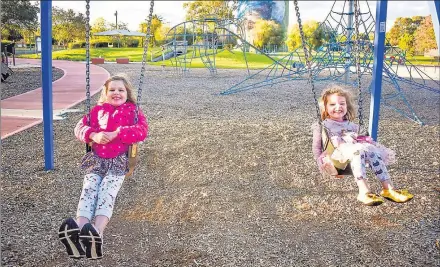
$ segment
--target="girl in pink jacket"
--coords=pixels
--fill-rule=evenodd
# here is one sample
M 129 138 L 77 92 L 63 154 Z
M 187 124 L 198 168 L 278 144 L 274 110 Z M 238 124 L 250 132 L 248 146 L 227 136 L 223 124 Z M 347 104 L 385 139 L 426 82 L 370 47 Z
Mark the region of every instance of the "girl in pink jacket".
M 65 246 L 69 256 L 77 259 L 85 256 L 89 259 L 97 259 L 102 258 L 102 239 L 104 230 L 112 215 L 116 197 L 121 187 L 128 169 L 128 150 L 130 145 L 142 141 L 147 137 L 148 125 L 145 117 L 141 110 L 137 108 L 133 94 L 133 87 L 125 75 L 117 75 L 111 77 L 106 81 L 97 105 L 91 110 L 89 115 L 84 116 L 75 127 L 75 135 L 81 142 L 91 144 L 92 151 L 87 153 L 82 159 L 82 168 L 86 173 L 78 206 L 76 219 L 68 218 L 61 224 L 59 235 L 60 240 Z M 90 223 L 94 217 L 94 224 Z

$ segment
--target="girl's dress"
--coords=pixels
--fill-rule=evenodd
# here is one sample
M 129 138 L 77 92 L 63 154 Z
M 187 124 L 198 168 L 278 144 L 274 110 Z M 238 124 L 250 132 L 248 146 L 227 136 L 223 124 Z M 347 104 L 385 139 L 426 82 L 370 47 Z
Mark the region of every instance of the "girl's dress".
M 361 142 L 357 141 L 359 126 L 356 124 L 347 120 L 341 122 L 329 119 L 323 120 L 323 127 L 327 130 L 330 139 L 335 148 L 335 149 L 330 158 L 341 162 L 345 162 L 348 160 L 352 160 L 355 155 L 367 153 L 374 153 L 380 157 L 386 165 L 392 164 L 396 162 L 395 153 L 394 151 L 374 141 L 372 143 L 366 142 Z

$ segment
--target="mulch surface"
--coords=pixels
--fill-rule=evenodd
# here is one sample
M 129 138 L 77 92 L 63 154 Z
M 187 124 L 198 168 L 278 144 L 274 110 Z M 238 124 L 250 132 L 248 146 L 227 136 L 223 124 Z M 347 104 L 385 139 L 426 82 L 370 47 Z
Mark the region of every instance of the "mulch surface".
M 34 90 L 42 86 L 41 79 L 41 67 L 30 67 L 28 68 L 14 68 L 13 71 L 14 73 L 1 83 L 1 98 L 2 100 L 13 96 L 25 93 L 29 91 Z M 53 68 L 52 71 L 52 81 L 56 81 L 64 75 L 64 73 L 61 69 Z
M 119 194 L 112 219 L 104 235 L 104 259 L 95 262 L 69 259 L 57 236 L 58 227 L 64 218 L 74 216 L 83 180 L 78 164 L 86 149 L 73 136 L 74 126 L 85 113 L 70 113 L 64 121 L 54 121 L 55 170 L 44 171 L 43 133 L 42 124 L 2 140 L 2 192 L 1 196 L 2 266 L 308 266 L 438 266 L 440 262 L 439 175 L 439 98 L 435 93 L 423 90 L 406 90 L 406 96 L 426 125 L 418 125 L 386 107 L 380 109 L 379 142 L 396 151 L 398 163 L 388 168 L 396 186 L 406 188 L 416 195 L 412 201 L 402 204 L 387 201 L 379 207 L 366 207 L 356 201 L 357 187 L 352 177 L 333 179 L 319 175 L 311 153 L 312 132 L 311 127 L 316 115 L 312 93 L 306 81 L 293 81 L 225 96 L 218 94 L 244 79 L 247 72 L 240 70 L 219 70 L 217 76 L 211 77 L 207 69 L 192 69 L 186 77 L 177 76 L 171 69 L 148 67 L 142 93 L 141 107 L 149 118 L 150 136 L 141 146 L 140 161 L 135 176 L 126 180 Z M 119 65 L 105 63 L 105 67 L 111 74 L 126 72 L 137 87 L 140 64 Z M 374 192 L 380 191 L 379 182 L 370 174 L 369 184 Z M 366 93 L 363 112 L 368 117 L 369 98 Z M 318 94 L 327 84 L 316 83 Z M 84 103 L 74 108 L 85 109 Z

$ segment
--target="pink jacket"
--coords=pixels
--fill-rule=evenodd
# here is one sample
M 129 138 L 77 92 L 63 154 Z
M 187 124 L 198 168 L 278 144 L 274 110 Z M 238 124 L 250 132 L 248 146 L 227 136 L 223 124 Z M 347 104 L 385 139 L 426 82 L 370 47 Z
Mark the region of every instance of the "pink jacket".
M 89 135 L 93 132 L 97 133 L 105 131 L 105 132 L 114 131 L 120 126 L 120 131 L 117 137 L 110 142 L 104 145 L 95 143 L 92 144 L 92 149 L 96 155 L 102 158 L 114 158 L 128 151 L 129 145 L 142 141 L 147 137 L 148 131 L 148 125 L 145 116 L 139 108 L 138 119 L 137 124 L 133 125 L 135 116 L 136 105 L 130 102 L 127 102 L 118 107 L 115 107 L 107 103 L 95 106 L 90 112 L 90 122 L 88 126 L 86 114 L 77 124 L 74 130 L 75 136 L 81 141 L 85 143 L 92 142 Z

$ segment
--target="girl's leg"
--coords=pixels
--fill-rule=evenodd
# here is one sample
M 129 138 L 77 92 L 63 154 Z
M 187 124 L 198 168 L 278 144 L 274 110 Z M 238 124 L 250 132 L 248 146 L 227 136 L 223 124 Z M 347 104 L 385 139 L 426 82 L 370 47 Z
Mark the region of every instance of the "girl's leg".
M 393 187 L 391 183 L 391 182 L 387 168 L 382 159 L 380 156 L 373 152 L 367 152 L 366 155 L 366 159 L 375 175 L 380 181 L 381 182 L 384 189 L 392 189 Z
M 96 205 L 98 197 L 98 192 L 102 179 L 99 175 L 92 173 L 85 175 L 84 179 L 82 192 L 80 198 L 78 205 L 77 213 L 77 217 L 78 225 L 80 229 L 87 223 L 90 222 L 95 212 Z
M 352 171 L 354 177 L 358 186 L 359 192 L 359 196 L 362 196 L 369 192 L 370 192 L 370 190 L 366 181 L 367 177 L 366 174 L 366 168 L 365 153 L 361 152 L 362 153 L 357 153 L 352 159 L 350 163 L 350 164 Z
M 125 175 L 120 176 L 112 174 L 110 171 L 103 179 L 99 190 L 98 197 L 97 205 L 95 213 L 96 218 L 95 221 L 95 225 L 98 229 L 101 235 L 104 231 L 104 230 L 112 215 L 117 194 L 122 186 L 125 176 Z
M 383 202 L 382 198 L 381 198 L 375 194 L 370 193 L 370 190 L 367 183 L 366 168 L 366 159 L 367 155 L 363 152 L 356 154 L 351 161 L 351 165 L 352 171 L 357 183 L 359 192 L 357 199 L 364 204 L 370 206 L 374 206 L 382 204 Z
M 125 175 L 121 176 L 113 175 L 110 171 L 102 180 L 99 190 L 95 213 L 95 226 L 88 222 L 82 229 L 80 235 L 80 241 L 84 244 L 86 257 L 90 259 L 97 259 L 102 258 L 103 254 L 103 238 L 102 238 L 104 230 L 112 215 L 114 205 L 117 194 L 121 187 L 125 177 Z

